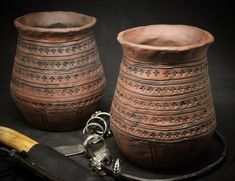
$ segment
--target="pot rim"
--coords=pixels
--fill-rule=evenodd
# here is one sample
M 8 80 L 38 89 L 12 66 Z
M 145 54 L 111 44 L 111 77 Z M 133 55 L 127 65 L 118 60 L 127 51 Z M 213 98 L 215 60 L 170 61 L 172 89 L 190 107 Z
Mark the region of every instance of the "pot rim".
M 18 17 L 14 20 L 14 24 L 18 30 L 29 31 L 33 32 L 46 33 L 61 33 L 76 32 L 84 30 L 89 28 L 95 25 L 97 21 L 95 17 L 89 16 L 85 14 L 75 12 L 71 11 L 42 11 L 44 12 L 39 12 L 29 13 L 22 16 Z M 41 27 L 31 26 L 20 22 L 23 18 L 27 18 L 29 16 L 43 14 L 45 13 L 61 13 L 74 14 L 86 17 L 91 19 L 91 21 L 83 26 L 78 27 L 74 27 L 56 28 L 51 28 Z
M 152 25 L 146 25 L 132 28 L 119 32 L 117 38 L 118 42 L 122 45 L 131 47 L 139 49 L 149 50 L 158 51 L 169 51 L 173 52 L 184 51 L 201 47 L 207 45 L 208 45 L 214 42 L 214 36 L 210 33 L 209 32 L 199 28 L 192 26 L 180 24 L 156 24 Z M 199 43 L 194 43 L 189 45 L 173 46 L 166 46 L 152 45 L 148 45 L 140 44 L 132 42 L 125 40 L 125 34 L 131 32 L 131 31 L 135 31 L 141 29 L 145 29 L 153 27 L 160 27 L 158 26 L 178 27 L 182 27 L 191 28 L 202 32 L 208 38 L 204 41 Z

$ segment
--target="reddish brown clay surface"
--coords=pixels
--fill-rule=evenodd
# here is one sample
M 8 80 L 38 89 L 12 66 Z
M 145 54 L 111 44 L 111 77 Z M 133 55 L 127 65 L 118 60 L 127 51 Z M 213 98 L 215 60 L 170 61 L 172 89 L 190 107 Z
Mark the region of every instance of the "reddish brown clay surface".
M 180 166 L 188 163 L 198 155 L 209 142 L 216 126 L 215 115 L 207 67 L 207 50 L 209 46 L 214 40 L 212 35 L 205 31 L 194 27 L 179 25 L 151 25 L 130 29 L 119 33 L 118 40 L 122 46 L 123 50 L 123 57 L 111 110 L 111 126 L 116 141 L 122 153 L 131 161 L 143 167 L 151 169 L 168 169 Z
M 105 79 L 103 69 L 100 60 L 94 36 L 93 29 L 97 19 L 85 15 L 72 12 L 41 12 L 30 14 L 17 18 L 14 23 L 19 32 L 18 42 L 12 75 L 11 86 L 11 93 L 14 100 L 28 121 L 35 127 L 53 131 L 74 129 L 80 127 L 86 118 L 94 111 L 95 107 L 101 98 L 105 87 Z

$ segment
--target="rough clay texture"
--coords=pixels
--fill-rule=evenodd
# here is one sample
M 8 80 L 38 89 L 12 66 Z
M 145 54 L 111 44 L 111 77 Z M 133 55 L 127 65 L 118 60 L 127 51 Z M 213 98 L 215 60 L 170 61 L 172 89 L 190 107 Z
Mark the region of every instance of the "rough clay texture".
M 215 114 L 207 68 L 207 60 L 206 55 L 209 44 L 213 42 L 213 36 L 207 32 L 194 27 L 179 25 L 156 25 L 131 29 L 120 33 L 118 39 L 123 48 L 123 58 L 120 67 L 120 71 L 112 104 L 111 113 L 111 126 L 116 141 L 121 151 L 125 157 L 140 166 L 151 169 L 167 169 L 176 167 L 187 164 L 197 156 L 209 142 L 216 126 Z
M 11 94 L 15 102 L 30 124 L 38 128 L 54 131 L 61 131 L 74 129 L 80 127 L 95 109 L 104 92 L 105 82 L 104 72 L 100 61 L 99 54 L 97 49 L 93 31 L 93 27 L 95 23 L 95 18 L 84 15 L 71 12 L 45 12 L 43 13 L 32 13 L 16 19 L 15 24 L 19 32 L 18 42 L 12 75 L 11 86 Z

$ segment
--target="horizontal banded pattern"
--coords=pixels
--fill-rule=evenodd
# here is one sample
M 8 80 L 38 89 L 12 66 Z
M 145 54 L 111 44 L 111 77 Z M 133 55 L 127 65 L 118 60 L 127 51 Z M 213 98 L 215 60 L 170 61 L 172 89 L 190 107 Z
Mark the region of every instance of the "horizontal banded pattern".
M 179 141 L 188 138 L 192 139 L 207 134 L 214 129 L 216 124 L 213 103 L 207 69 L 207 61 L 205 57 L 193 62 L 168 66 L 148 64 L 145 61 L 142 65 L 140 61 L 131 59 L 124 55 L 120 68 L 120 71 L 112 104 L 111 115 L 111 123 L 114 128 L 126 134 L 139 138 L 151 139 L 161 141 Z
M 77 127 L 76 124 L 79 125 L 77 121 L 83 121 L 85 116 L 93 111 L 94 107 L 101 99 L 106 85 L 104 73 L 100 58 L 92 30 L 86 32 L 81 32 L 80 37 L 78 32 L 75 38 L 68 41 L 47 41 L 49 42 L 41 41 L 36 37 L 27 38 L 23 36 L 18 38 L 17 52 L 16 53 L 12 74 L 11 87 L 11 93 L 13 98 L 31 124 L 34 120 L 37 120 L 36 126 L 54 130 L 53 125 L 68 126 L 68 128 L 73 127 Z M 66 120 L 69 123 L 66 125 Z M 65 128 L 58 128 L 62 130 Z

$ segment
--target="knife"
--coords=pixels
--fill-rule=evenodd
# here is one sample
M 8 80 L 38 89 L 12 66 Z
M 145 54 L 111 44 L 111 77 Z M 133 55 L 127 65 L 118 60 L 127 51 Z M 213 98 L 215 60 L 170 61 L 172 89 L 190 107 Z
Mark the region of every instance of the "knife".
M 31 170 L 35 172 L 42 177 L 54 181 L 80 181 L 78 180 L 87 181 L 99 181 L 104 180 L 99 176 L 94 174 L 88 169 L 58 152 L 52 148 L 46 145 L 40 143 L 12 129 L 6 127 L 0 126 L 0 143 L 10 148 L 15 150 L 12 155 L 25 166 Z

